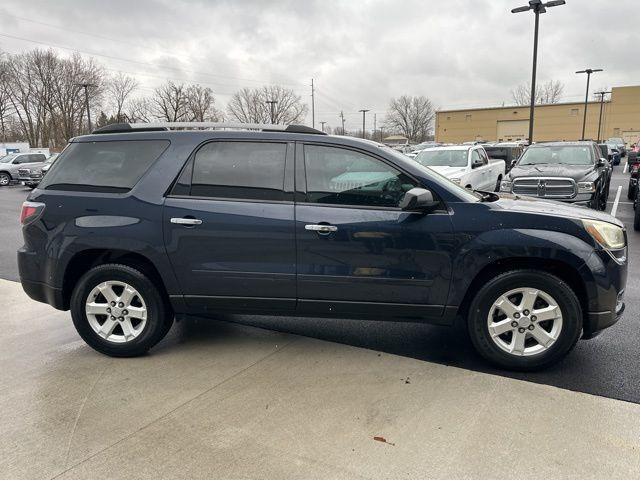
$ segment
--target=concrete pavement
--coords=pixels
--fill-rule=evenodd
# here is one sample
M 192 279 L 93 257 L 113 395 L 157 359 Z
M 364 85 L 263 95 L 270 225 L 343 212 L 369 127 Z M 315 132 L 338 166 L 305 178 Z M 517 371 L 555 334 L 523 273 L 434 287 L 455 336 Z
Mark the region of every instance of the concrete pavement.
M 375 478 L 458 479 L 467 478 L 636 478 L 640 476 L 640 405 L 313 339 L 218 321 L 183 322 L 173 327 L 171 334 L 146 357 L 135 359 L 112 359 L 93 352 L 76 335 L 68 314 L 27 300 L 18 283 L 0 280 L 0 293 L 4 306 L 0 343 L 0 479 L 91 478 Z

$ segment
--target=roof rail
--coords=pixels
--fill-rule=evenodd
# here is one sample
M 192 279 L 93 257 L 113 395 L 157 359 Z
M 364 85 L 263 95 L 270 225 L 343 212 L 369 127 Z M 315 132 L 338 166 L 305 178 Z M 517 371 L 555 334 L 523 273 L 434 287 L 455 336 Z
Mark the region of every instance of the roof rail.
M 271 131 L 327 135 L 326 133 L 304 125 L 261 124 L 253 123 L 229 122 L 147 122 L 145 123 L 117 123 L 104 126 L 93 131 L 92 134 L 121 133 L 129 133 L 135 131 L 166 131 L 174 129 L 207 129 L 212 130 L 219 129 L 248 130 Z

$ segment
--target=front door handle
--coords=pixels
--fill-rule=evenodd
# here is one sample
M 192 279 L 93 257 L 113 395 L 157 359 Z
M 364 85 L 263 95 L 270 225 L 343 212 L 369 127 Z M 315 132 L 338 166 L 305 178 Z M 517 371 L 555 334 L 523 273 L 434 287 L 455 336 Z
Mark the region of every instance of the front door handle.
M 170 219 L 170 223 L 184 225 L 192 226 L 195 225 L 199 225 L 203 223 L 201 219 L 191 218 L 180 218 L 174 217 Z
M 336 226 L 324 224 L 309 224 L 305 225 L 305 230 L 318 232 L 320 234 L 328 234 L 337 231 L 338 228 Z

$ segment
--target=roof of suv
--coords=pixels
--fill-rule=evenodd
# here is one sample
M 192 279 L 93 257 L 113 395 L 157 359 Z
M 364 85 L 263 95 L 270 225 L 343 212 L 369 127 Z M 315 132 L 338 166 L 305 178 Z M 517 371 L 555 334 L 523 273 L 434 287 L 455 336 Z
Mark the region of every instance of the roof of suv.
M 193 130 L 197 129 L 218 130 L 245 130 L 296 133 L 326 135 L 326 133 L 304 125 L 259 124 L 255 123 L 227 122 L 149 122 L 145 123 L 120 123 L 110 124 L 97 129 L 92 132 L 94 134 L 123 133 L 161 131 L 166 131 L 178 129 L 184 129 Z

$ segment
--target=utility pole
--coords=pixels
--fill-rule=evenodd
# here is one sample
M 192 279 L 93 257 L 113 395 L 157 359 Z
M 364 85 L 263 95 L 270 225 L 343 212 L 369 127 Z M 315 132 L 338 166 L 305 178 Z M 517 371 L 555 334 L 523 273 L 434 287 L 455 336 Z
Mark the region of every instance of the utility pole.
M 378 114 L 374 113 L 374 123 L 373 136 L 373 140 L 375 140 L 376 133 L 377 127 L 377 115 Z
M 585 134 L 586 122 L 588 102 L 589 91 L 590 77 L 592 73 L 604 71 L 601 69 L 587 69 L 583 70 L 574 72 L 577 74 L 586 73 L 587 75 L 587 81 L 585 98 L 584 111 L 583 121 L 582 132 L 581 140 L 585 140 Z
M 529 119 L 529 144 L 533 143 L 534 116 L 536 89 L 537 57 L 539 24 L 539 15 L 546 12 L 546 7 L 554 7 L 566 4 L 565 0 L 552 0 L 542 4 L 542 0 L 529 0 L 528 5 L 516 8 L 511 10 L 512 13 L 516 13 L 525 12 L 531 10 L 534 12 L 535 16 L 534 37 L 533 56 L 532 78 L 531 85 L 530 118 Z
M 312 108 L 312 128 L 315 128 L 315 97 L 314 84 L 314 80 L 312 77 L 311 82 L 311 88 Z
M 91 120 L 89 104 L 88 89 L 90 87 L 94 87 L 97 85 L 87 83 L 83 83 L 81 84 L 77 84 L 75 85 L 84 88 L 85 100 L 85 104 L 87 116 L 88 124 L 88 130 L 90 134 L 92 131 L 92 124 Z
M 266 103 L 270 105 L 270 116 L 271 124 L 273 124 L 276 122 L 274 121 L 275 115 L 275 104 L 279 103 L 275 100 L 267 100 Z
M 342 126 L 342 135 L 345 135 L 345 122 L 343 110 L 342 112 L 341 110 L 340 115 Z
M 366 112 L 371 111 L 367 109 L 362 109 L 358 111 L 361 112 L 362 112 L 363 121 L 362 126 L 362 137 L 364 140 L 365 136 L 365 118 Z
M 325 121 L 320 121 L 322 132 L 326 131 L 325 130 L 325 127 L 324 127 L 327 122 Z
M 596 95 L 600 95 L 600 108 L 599 117 L 598 128 L 597 143 L 600 143 L 601 126 L 602 122 L 603 105 L 604 101 L 604 96 L 611 93 L 611 91 L 603 91 L 599 92 L 595 92 Z

